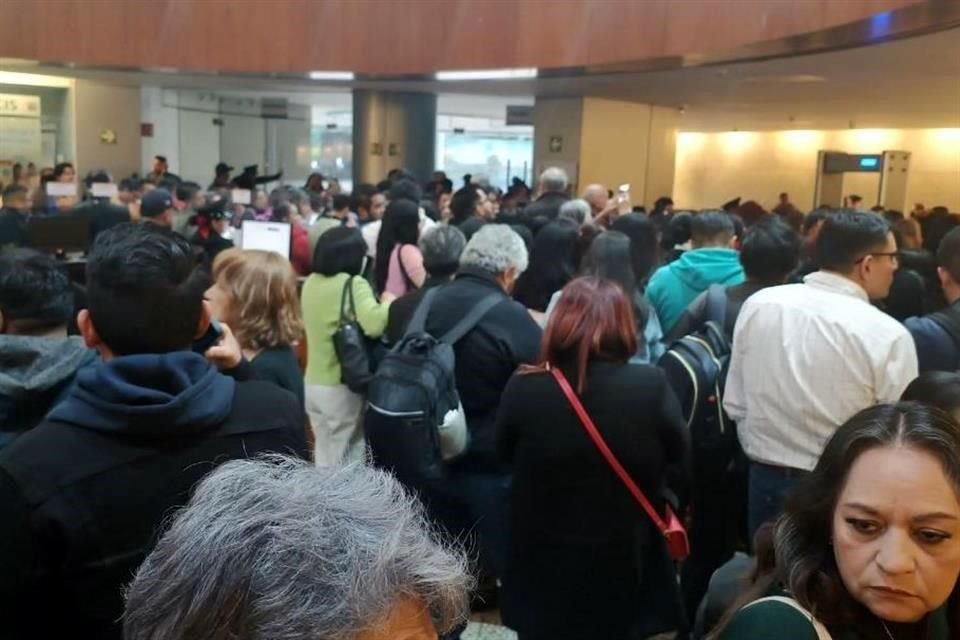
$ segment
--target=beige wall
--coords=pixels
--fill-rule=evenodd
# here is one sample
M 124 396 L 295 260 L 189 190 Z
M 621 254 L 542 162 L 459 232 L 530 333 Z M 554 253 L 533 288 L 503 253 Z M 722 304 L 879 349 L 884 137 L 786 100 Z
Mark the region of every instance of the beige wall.
M 622 184 L 630 184 L 633 203 L 650 205 L 658 196 L 671 193 L 674 177 L 674 157 L 679 116 L 675 109 L 649 106 L 645 104 L 588 97 L 583 99 L 538 99 L 535 108 L 534 164 L 537 174 L 547 166 L 555 165 L 567 169 L 578 194 L 588 184 L 599 183 L 614 191 Z M 550 137 L 563 136 L 563 149 L 558 153 L 549 151 Z
M 140 135 L 140 87 L 125 87 L 105 85 L 85 80 L 77 80 L 74 89 L 76 132 L 76 155 L 75 162 L 80 179 L 93 169 L 106 168 L 116 181 L 140 169 L 141 140 Z M 113 145 L 102 142 L 100 138 L 102 131 L 111 129 L 116 135 L 116 141 Z
M 584 98 L 580 160 L 581 166 L 580 188 L 593 183 L 599 183 L 614 191 L 622 184 L 630 184 L 632 198 L 642 201 L 649 152 L 647 146 L 651 107 L 644 104 L 592 98 Z
M 581 137 L 581 124 L 583 116 L 584 101 L 579 98 L 542 99 L 537 98 L 534 108 L 534 183 L 538 180 L 540 174 L 547 166 L 559 166 L 567 171 L 571 181 L 575 186 L 578 182 L 578 172 L 580 159 Z M 550 139 L 558 135 L 562 140 L 562 148 L 558 153 L 550 150 Z
M 635 204 L 646 204 L 648 211 L 658 197 L 671 195 L 674 189 L 676 148 L 680 118 L 679 110 L 673 108 L 651 107 L 648 146 L 648 153 L 646 177 L 642 194 L 643 198 L 642 202 L 636 199 L 642 192 L 634 190 Z
M 671 193 L 674 179 L 674 159 L 679 115 L 675 109 L 656 107 L 644 104 L 593 98 L 585 98 L 581 143 L 581 187 L 596 182 L 616 191 L 620 184 L 630 184 L 632 203 L 650 206 L 657 197 Z
M 813 208 L 817 154 L 820 149 L 857 153 L 880 153 L 885 150 L 904 150 L 912 153 L 907 189 L 907 208 L 920 201 L 927 206 L 944 205 L 955 211 L 960 210 L 960 129 L 894 129 L 860 130 L 845 130 L 704 133 L 684 132 L 678 136 L 674 197 L 678 207 L 700 208 L 715 207 L 737 196 L 758 201 L 768 208 L 774 206 L 781 191 L 790 192 L 792 201 L 802 209 Z M 845 192 L 862 194 L 868 206 L 874 206 L 878 180 L 876 174 L 849 174 L 845 181 Z

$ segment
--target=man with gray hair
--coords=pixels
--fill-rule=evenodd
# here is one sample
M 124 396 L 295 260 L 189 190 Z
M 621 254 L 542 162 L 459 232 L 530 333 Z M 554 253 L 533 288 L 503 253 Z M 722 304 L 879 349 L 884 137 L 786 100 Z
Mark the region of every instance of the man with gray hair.
M 529 225 L 533 221 L 538 218 L 544 218 L 548 220 L 552 220 L 558 217 L 560 206 L 565 202 L 570 199 L 567 193 L 567 189 L 569 185 L 569 179 L 566 172 L 562 169 L 557 167 L 549 167 L 541 173 L 539 181 L 539 196 L 524 209 L 524 217 Z
M 573 220 L 580 226 L 592 222 L 591 208 L 587 201 L 583 199 L 574 199 L 563 203 L 559 210 L 559 217 Z
M 123 636 L 128 640 L 225 640 L 262 638 L 364 640 L 393 640 L 397 638 L 434 638 L 464 622 L 469 612 L 468 593 L 473 583 L 463 551 L 446 547 L 430 530 L 419 503 L 388 473 L 359 465 L 322 469 L 290 457 L 270 456 L 259 459 L 228 462 L 209 474 L 198 486 L 188 505 L 182 509 L 140 568 L 128 589 Z
M 447 283 L 452 279 L 458 270 L 460 258 L 466 244 L 466 238 L 459 228 L 449 225 L 437 225 L 424 232 L 420 237 L 418 243 L 423 259 L 423 265 L 427 273 L 427 277 L 423 285 L 393 301 L 390 306 L 387 327 L 384 334 L 388 344 L 396 344 L 403 337 L 408 324 L 420 302 L 430 288 Z
M 492 574 L 502 576 L 506 546 L 505 534 L 510 476 L 497 457 L 495 441 L 495 423 L 501 395 L 509 379 L 520 365 L 537 362 L 542 330 L 524 307 L 509 296 L 517 277 L 528 267 L 527 248 L 518 234 L 507 225 L 487 224 L 468 241 L 460 260 L 459 272 L 453 281 L 439 289 L 433 297 L 425 322 L 425 331 L 434 336 L 444 336 L 479 303 L 493 294 L 501 298 L 481 319 L 476 326 L 454 345 L 456 383 L 467 421 L 471 441 L 464 455 L 451 464 L 441 495 L 428 495 L 431 514 L 453 534 L 466 534 L 472 531 L 478 533 L 481 561 Z

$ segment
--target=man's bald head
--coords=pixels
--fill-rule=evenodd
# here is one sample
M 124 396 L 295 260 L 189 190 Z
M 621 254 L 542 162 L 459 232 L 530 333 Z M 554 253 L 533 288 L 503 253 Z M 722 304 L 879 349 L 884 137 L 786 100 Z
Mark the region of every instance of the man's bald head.
M 591 184 L 586 187 L 583 194 L 583 199 L 587 201 L 590 205 L 592 213 L 595 216 L 605 209 L 609 200 L 608 190 L 604 185 L 598 184 Z

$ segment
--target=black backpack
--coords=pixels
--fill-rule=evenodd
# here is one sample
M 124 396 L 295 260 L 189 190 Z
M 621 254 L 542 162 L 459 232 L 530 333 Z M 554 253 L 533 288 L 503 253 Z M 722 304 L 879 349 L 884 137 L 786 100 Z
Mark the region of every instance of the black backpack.
M 673 342 L 658 362 L 678 398 L 690 432 L 692 481 L 689 497 L 691 509 L 690 529 L 691 555 L 683 567 L 681 579 L 686 606 L 693 612 L 707 588 L 711 575 L 747 537 L 742 530 L 747 518 L 743 510 L 746 503 L 746 462 L 737 438 L 736 426 L 723 409 L 723 399 L 731 352 L 731 340 L 724 329 L 728 306 L 725 288 L 715 285 L 708 290 L 705 316 L 707 320 L 702 328 Z
M 467 446 L 467 428 L 456 386 L 454 344 L 472 330 L 489 311 L 504 298 L 501 294 L 493 293 L 485 297 L 447 333 L 438 339 L 425 332 L 424 325 L 437 288 L 428 290 L 409 323 L 403 337 L 384 357 L 368 386 L 364 419 L 365 436 L 375 465 L 390 470 L 407 487 L 426 488 L 445 478 L 445 463 L 463 453 Z
M 727 304 L 724 288 L 719 285 L 712 285 L 707 293 L 706 314 L 707 321 L 702 328 L 672 343 L 657 364 L 665 371 L 669 383 L 679 399 L 683 414 L 687 422 L 695 455 L 706 454 L 712 457 L 719 454 L 732 455 L 735 441 L 734 426 L 723 409 L 722 401 L 731 350 L 731 340 L 724 331 Z
M 942 310 L 932 313 L 928 317 L 944 330 L 951 339 L 956 353 L 960 355 L 960 301 Z M 956 363 L 957 371 L 960 372 L 960 357 Z

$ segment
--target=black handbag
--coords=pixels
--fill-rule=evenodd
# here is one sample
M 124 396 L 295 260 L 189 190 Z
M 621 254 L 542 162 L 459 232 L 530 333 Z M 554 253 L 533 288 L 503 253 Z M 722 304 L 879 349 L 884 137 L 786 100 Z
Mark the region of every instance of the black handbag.
M 341 381 L 354 393 L 365 393 L 372 375 L 368 350 L 368 341 L 357 319 L 352 285 L 353 275 L 345 283 L 341 296 L 340 315 L 338 326 L 333 336 L 333 345 L 341 367 Z

